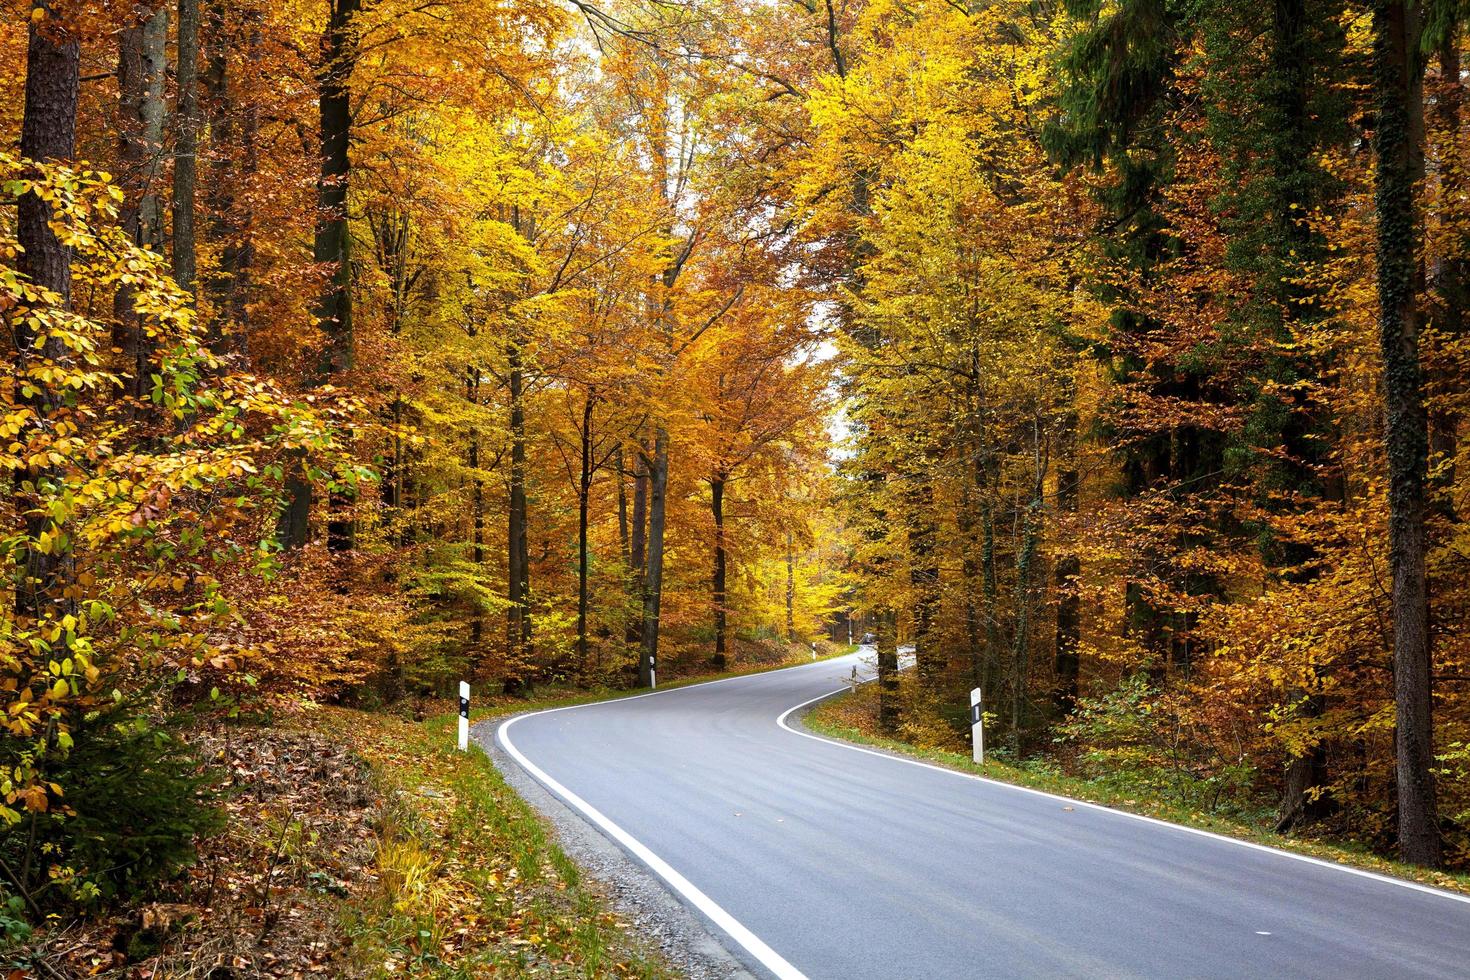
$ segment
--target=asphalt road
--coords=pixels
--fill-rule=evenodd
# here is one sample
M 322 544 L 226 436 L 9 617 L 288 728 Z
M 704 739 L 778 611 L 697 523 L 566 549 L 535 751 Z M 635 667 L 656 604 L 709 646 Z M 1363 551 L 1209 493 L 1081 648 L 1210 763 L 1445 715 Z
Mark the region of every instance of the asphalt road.
M 1470 900 L 1150 820 L 872 753 L 803 733 L 788 711 L 842 688 L 857 656 L 628 699 L 522 716 L 500 726 L 500 745 L 534 777 L 652 870 L 710 921 L 729 947 L 759 973 L 795 978 L 1156 977 L 1470 977 Z

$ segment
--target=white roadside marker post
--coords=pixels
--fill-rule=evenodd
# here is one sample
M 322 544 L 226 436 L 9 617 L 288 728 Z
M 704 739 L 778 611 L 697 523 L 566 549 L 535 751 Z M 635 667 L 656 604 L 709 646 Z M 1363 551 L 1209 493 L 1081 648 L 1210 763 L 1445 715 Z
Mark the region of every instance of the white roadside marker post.
M 467 752 L 469 731 L 470 696 L 470 686 L 468 682 L 462 681 L 459 686 L 458 750 L 462 752 Z
M 979 687 L 971 690 L 971 712 L 973 761 L 978 764 L 984 764 L 983 707 L 982 691 Z
M 656 689 L 656 656 L 651 654 L 649 659 L 650 677 L 650 689 Z

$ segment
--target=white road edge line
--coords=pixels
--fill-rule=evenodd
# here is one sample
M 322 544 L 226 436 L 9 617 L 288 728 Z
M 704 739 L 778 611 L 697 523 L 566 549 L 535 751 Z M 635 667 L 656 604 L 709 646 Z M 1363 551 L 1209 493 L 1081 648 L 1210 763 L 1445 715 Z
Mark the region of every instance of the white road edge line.
M 586 705 L 575 705 L 514 717 L 502 723 L 496 730 L 497 739 L 505 750 L 522 768 L 632 854 L 724 932 L 779 980 L 809 980 L 806 976 L 658 855 L 598 810 L 527 759 L 510 740 L 508 730 L 523 718 L 612 702 L 592 702 Z M 704 684 L 653 692 L 619 700 L 623 701 L 674 693 Z
M 849 750 L 996 786 L 1155 825 L 1177 831 L 1221 841 L 1247 848 L 1421 892 L 1462 903 L 1470 904 L 1470 896 L 1349 866 L 1151 817 L 977 775 L 855 745 L 791 727 L 786 721 L 795 711 L 853 689 L 850 684 L 787 709 L 777 718 L 776 725 L 789 733 Z

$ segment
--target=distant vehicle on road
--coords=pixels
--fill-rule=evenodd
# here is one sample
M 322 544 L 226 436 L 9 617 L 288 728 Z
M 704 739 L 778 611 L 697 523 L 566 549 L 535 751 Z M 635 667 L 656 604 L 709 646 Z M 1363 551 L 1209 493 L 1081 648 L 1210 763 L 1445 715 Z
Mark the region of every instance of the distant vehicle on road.
M 864 633 L 859 641 L 860 645 L 870 645 L 876 643 L 876 638 L 874 634 L 870 633 Z

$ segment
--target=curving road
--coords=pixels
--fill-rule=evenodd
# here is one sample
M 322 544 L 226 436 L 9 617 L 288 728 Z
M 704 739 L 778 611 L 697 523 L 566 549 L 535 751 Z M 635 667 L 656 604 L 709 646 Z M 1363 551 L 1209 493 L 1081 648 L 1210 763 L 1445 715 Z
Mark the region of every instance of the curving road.
M 801 731 L 792 710 L 843 688 L 861 655 L 626 699 L 522 716 L 503 723 L 496 734 L 503 748 L 531 775 L 654 872 L 713 924 L 727 946 L 759 973 L 791 978 L 1118 977 L 1470 977 L 1470 899 L 832 742 Z

